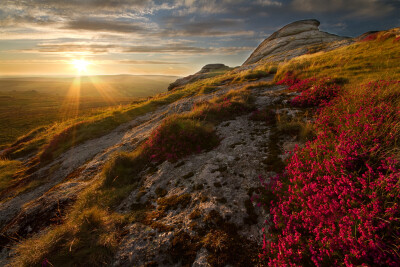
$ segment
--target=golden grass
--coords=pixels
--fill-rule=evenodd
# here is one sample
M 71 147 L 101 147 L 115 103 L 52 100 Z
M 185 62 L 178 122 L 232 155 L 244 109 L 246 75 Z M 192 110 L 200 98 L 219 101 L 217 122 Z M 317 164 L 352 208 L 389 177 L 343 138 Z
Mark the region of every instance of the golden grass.
M 137 215 L 135 209 L 129 214 L 123 215 L 112 211 L 130 192 L 139 186 L 142 172 L 152 165 L 149 159 L 149 155 L 145 143 L 130 153 L 123 152 L 115 154 L 105 165 L 100 176 L 95 180 L 79 195 L 77 200 L 67 213 L 62 224 L 51 227 L 44 232 L 36 235 L 17 244 L 15 250 L 16 256 L 12 258 L 10 266 L 29 266 L 38 265 L 45 259 L 55 266 L 64 266 L 79 265 L 98 266 L 109 263 L 122 235 L 122 227 L 129 222 L 141 220 L 143 216 L 143 209 Z M 189 114 L 175 115 L 169 119 L 180 121 L 193 120 L 198 127 L 208 127 L 206 123 L 199 121 L 198 114 L 201 111 L 214 113 L 218 110 L 206 110 L 205 106 L 209 107 L 216 103 L 223 103 L 227 98 L 232 102 L 247 104 L 250 98 L 249 90 L 243 89 L 236 91 L 231 91 L 224 95 L 213 99 L 208 103 L 203 103 L 203 108 L 195 110 Z M 176 204 L 187 205 L 191 198 L 185 195 L 178 198 L 161 198 L 159 204 L 164 205 L 166 210 Z M 215 115 L 220 122 L 220 117 Z
M 22 162 L 15 160 L 10 160 L 0 159 L 0 192 L 6 188 L 8 187 L 14 176 L 18 171 L 23 171 L 24 168 Z
M 400 79 L 400 43 L 394 41 L 394 37 L 386 39 L 380 37 L 386 34 L 386 32 L 381 32 L 376 40 L 363 42 L 359 42 L 327 52 L 320 52 L 310 55 L 304 55 L 293 59 L 279 66 L 275 81 L 283 79 L 286 73 L 290 72 L 302 78 L 317 77 L 317 78 L 326 77 L 348 79 L 349 83 L 353 86 L 377 80 L 396 80 Z

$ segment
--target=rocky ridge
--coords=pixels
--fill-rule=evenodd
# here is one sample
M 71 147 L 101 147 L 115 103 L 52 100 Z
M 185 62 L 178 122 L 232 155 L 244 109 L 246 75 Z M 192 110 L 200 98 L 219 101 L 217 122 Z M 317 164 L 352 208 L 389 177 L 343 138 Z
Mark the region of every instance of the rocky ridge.
M 208 64 L 202 67 L 202 69 L 198 72 L 192 75 L 191 75 L 178 79 L 174 82 L 169 85 L 168 90 L 169 91 L 174 90 L 172 89 L 178 88 L 190 83 L 203 79 L 210 77 L 210 73 L 211 74 L 218 71 L 226 71 L 231 69 L 231 68 L 223 64 L 222 64 L 216 63 L 218 64 Z
M 319 29 L 320 21 L 313 19 L 308 20 L 301 20 L 287 25 L 274 33 L 262 42 L 244 63 L 244 66 L 256 63 L 265 62 L 277 62 L 293 58 L 305 54 L 323 50 L 325 51 L 334 49 L 351 43 L 352 39 L 347 37 L 343 37 L 320 31 Z

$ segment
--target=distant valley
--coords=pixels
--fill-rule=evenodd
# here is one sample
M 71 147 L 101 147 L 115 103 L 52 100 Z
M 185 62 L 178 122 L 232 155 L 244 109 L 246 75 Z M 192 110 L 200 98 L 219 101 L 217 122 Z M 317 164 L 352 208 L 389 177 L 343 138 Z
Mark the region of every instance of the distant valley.
M 0 148 L 4 145 L 13 141 L 18 137 L 37 127 L 48 125 L 54 122 L 67 120 L 72 118 L 92 116 L 102 112 L 106 108 L 129 104 L 165 91 L 170 83 L 176 80 L 177 76 L 145 75 L 141 76 L 133 75 L 98 75 L 96 76 L 67 77 L 62 78 L 50 77 L 34 77 L 0 78 L 0 126 L 2 130 L 0 134 Z
M 66 77 L 62 78 L 50 77 L 34 77 L 0 78 L 0 94 L 3 95 L 6 93 L 16 91 L 36 91 L 39 93 L 43 93 L 61 96 L 67 96 L 71 89 L 80 85 L 80 96 L 87 96 L 94 97 L 101 96 L 105 93 L 111 94 L 115 97 L 147 97 L 165 91 L 170 83 L 176 80 L 178 76 L 148 75 L 94 75 L 96 76 Z

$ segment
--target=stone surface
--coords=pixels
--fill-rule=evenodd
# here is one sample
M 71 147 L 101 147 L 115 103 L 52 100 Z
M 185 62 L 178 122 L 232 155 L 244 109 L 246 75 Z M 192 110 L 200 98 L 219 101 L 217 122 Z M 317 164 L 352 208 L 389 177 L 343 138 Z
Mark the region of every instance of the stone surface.
M 210 73 L 217 71 L 229 70 L 231 68 L 223 64 L 218 63 L 216 64 L 208 64 L 203 67 L 200 71 L 192 75 L 178 79 L 174 82 L 169 85 L 168 90 L 169 91 L 174 89 L 196 81 L 202 79 L 208 78 Z
M 351 38 L 343 37 L 320 31 L 318 27 L 320 23 L 319 21 L 312 19 L 310 20 L 303 20 L 292 23 L 282 28 L 263 41 L 245 62 L 243 65 L 248 65 L 263 61 L 281 61 L 302 55 L 304 54 L 321 50 L 330 50 L 352 42 Z

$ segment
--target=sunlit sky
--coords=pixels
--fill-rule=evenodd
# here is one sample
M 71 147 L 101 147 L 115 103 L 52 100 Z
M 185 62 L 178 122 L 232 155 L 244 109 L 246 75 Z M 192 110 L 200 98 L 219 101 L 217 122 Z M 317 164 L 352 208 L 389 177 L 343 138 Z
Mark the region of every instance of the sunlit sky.
M 241 65 L 259 43 L 279 28 L 291 22 L 301 19 L 315 18 L 321 21 L 321 30 L 341 35 L 356 36 L 371 30 L 382 30 L 400 26 L 400 0 L 334 0 L 330 1 L 312 0 L 182 0 L 168 1 L 146 0 L 0 0 L 0 76 L 15 75 L 72 75 L 79 71 L 89 74 L 145 74 L 186 75 L 194 73 L 207 63 L 224 63 L 230 66 Z

